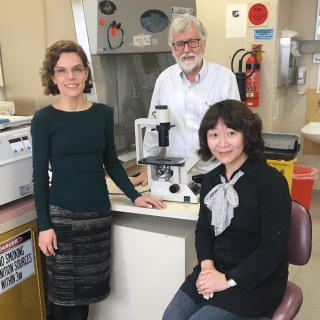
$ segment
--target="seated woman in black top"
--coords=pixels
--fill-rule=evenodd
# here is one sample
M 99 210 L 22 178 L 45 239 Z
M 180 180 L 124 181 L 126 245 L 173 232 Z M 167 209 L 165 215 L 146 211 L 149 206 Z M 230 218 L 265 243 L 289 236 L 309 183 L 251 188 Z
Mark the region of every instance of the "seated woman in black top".
M 252 112 L 245 104 L 234 100 L 225 100 L 210 107 L 203 119 L 199 130 L 200 148 L 199 153 L 205 162 L 214 157 L 222 164 L 204 176 L 201 189 L 199 217 L 195 232 L 198 263 L 192 274 L 188 276 L 164 313 L 163 319 L 177 320 L 188 319 L 196 320 L 215 319 L 258 319 L 265 316 L 271 317 L 283 298 L 288 278 L 288 263 L 286 248 L 290 229 L 291 201 L 287 182 L 282 174 L 261 160 L 264 148 L 264 142 L 261 136 L 262 124 L 260 117 Z

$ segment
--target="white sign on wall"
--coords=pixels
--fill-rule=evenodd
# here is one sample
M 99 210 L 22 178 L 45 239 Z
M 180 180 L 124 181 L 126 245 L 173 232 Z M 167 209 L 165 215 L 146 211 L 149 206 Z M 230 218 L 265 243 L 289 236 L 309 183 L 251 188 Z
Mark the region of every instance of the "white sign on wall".
M 193 8 L 179 7 L 171 7 L 170 10 L 170 19 L 171 21 L 180 15 L 187 13 L 192 14 L 193 14 Z
M 35 266 L 33 246 L 32 236 L 31 229 L 30 229 L 0 244 L 0 294 L 1 294 L 18 284 L 25 280 L 32 275 L 35 274 Z
M 227 5 L 226 8 L 226 38 L 233 38 L 246 37 L 247 23 L 247 4 L 239 4 L 235 5 Z

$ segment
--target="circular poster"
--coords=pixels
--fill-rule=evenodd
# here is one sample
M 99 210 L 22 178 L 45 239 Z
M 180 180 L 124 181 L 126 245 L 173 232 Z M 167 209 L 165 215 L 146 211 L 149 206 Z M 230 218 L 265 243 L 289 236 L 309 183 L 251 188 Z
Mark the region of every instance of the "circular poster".
M 268 16 L 268 10 L 265 5 L 264 5 L 260 3 L 253 5 L 250 9 L 248 15 L 249 21 L 254 25 L 261 25 L 267 20 Z

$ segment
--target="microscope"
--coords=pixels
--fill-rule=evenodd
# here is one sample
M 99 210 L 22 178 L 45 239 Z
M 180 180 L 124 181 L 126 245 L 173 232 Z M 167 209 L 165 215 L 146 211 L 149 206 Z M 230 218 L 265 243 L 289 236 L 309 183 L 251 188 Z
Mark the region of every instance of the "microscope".
M 170 124 L 170 111 L 166 105 L 157 105 L 153 113 L 154 119 L 145 118 L 135 119 L 136 154 L 137 163 L 141 165 L 147 165 L 148 182 L 151 196 L 157 197 L 163 200 L 190 203 L 198 203 L 200 188 L 192 179 L 191 169 L 201 160 L 196 151 L 190 158 L 154 156 L 143 158 L 142 129 L 147 125 L 155 126 L 151 131 L 158 131 L 158 139 L 160 147 L 169 147 L 169 130 L 175 126 Z

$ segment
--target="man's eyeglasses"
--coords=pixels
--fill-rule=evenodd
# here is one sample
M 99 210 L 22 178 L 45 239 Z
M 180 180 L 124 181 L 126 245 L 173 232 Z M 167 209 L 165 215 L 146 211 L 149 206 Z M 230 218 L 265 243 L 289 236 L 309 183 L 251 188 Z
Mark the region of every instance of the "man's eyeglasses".
M 172 44 L 175 49 L 175 50 L 179 51 L 183 50 L 186 44 L 191 48 L 195 48 L 199 46 L 199 43 L 200 39 L 191 39 L 187 41 L 180 41 Z
M 54 69 L 55 75 L 61 77 L 65 77 L 67 74 L 68 73 L 68 69 L 61 67 L 57 67 L 55 68 Z M 71 71 L 74 76 L 78 76 L 82 74 L 85 70 L 86 69 L 82 66 L 76 66 L 72 68 Z

